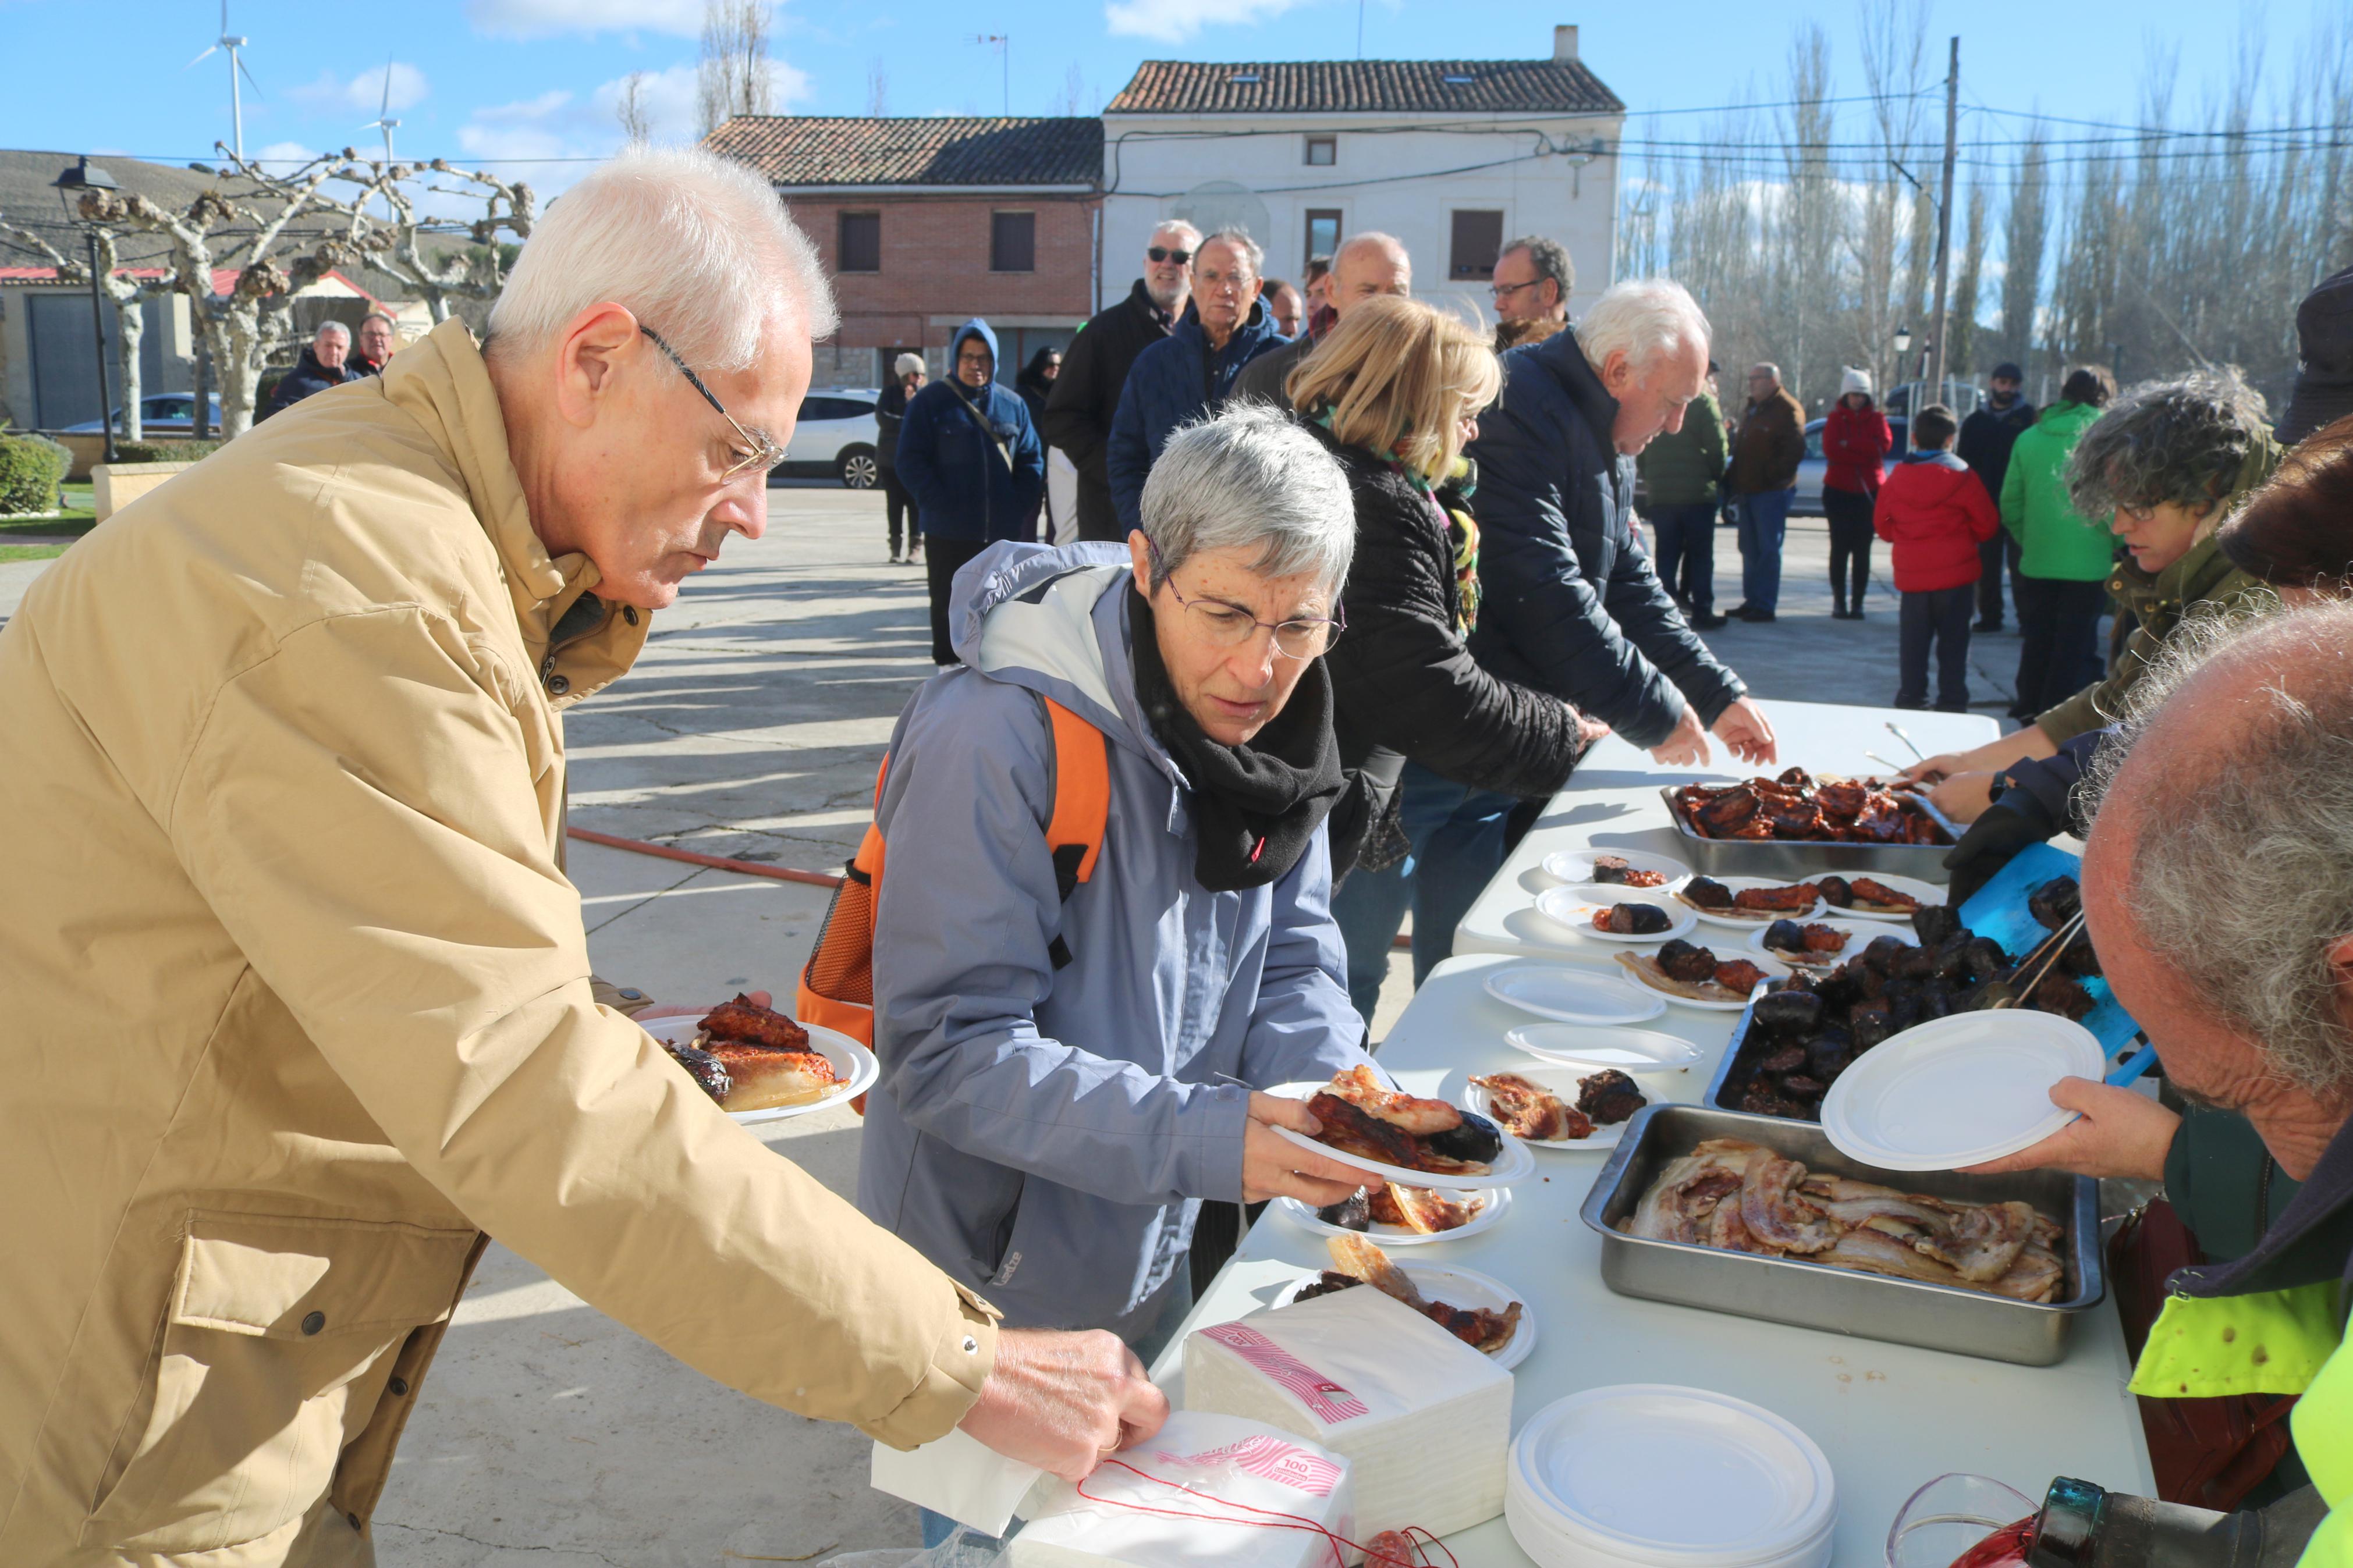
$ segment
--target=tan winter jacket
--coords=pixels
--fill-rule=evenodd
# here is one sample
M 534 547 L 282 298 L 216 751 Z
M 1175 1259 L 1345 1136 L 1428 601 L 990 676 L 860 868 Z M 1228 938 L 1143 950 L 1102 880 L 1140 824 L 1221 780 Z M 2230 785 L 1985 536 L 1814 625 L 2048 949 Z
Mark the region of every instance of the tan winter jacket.
M 996 1350 L 991 1314 L 917 1255 L 732 1123 L 631 1022 L 593 1002 L 579 900 L 558 864 L 565 760 L 558 709 L 620 676 L 647 636 L 645 614 L 586 598 L 597 574 L 583 556 L 552 560 L 532 531 L 491 380 L 464 325 L 448 321 L 374 378 L 309 399 L 109 521 L 45 574 L 0 637 L 0 820 L 10 825 L 0 901 L 0 1565 L 186 1563 L 209 1568 L 365 1561 L 364 1529 L 426 1368 L 487 1231 L 688 1364 L 763 1400 L 908 1446 L 945 1433 L 970 1406 Z

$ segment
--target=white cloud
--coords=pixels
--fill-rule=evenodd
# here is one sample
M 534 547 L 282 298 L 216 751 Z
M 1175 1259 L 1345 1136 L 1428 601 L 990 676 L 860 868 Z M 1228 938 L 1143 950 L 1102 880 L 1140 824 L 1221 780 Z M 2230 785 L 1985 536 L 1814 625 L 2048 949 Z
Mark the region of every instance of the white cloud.
M 421 101 L 430 91 L 427 79 L 417 67 L 395 60 L 386 66 L 366 68 L 346 81 L 332 69 L 323 70 L 314 81 L 290 89 L 289 95 L 298 100 L 332 109 L 347 109 L 373 116 L 385 104 L 387 70 L 390 78 L 389 110 L 396 114 Z
M 1136 36 L 1171 44 L 1184 44 L 1207 27 L 1267 21 L 1291 8 L 1301 0 L 1113 0 L 1104 10 L 1107 31 L 1115 36 Z
M 467 19 L 477 33 L 517 38 L 536 38 L 568 33 L 648 31 L 686 37 L 699 37 L 702 23 L 703 0 L 467 0 Z
M 458 132 L 459 146 L 472 157 L 493 162 L 598 158 L 617 151 L 624 141 L 616 109 L 628 78 L 608 79 L 583 96 L 555 89 L 529 100 L 478 109 Z M 691 142 L 698 133 L 696 66 L 682 64 L 640 74 L 639 91 L 648 114 L 651 139 L 657 142 Z M 807 73 L 784 62 L 771 62 L 772 95 L 779 111 L 811 97 L 815 86 Z M 516 171 L 543 191 L 568 183 L 586 164 L 575 164 L 568 174 L 559 165 L 523 166 Z
M 311 162 L 319 155 L 318 152 L 299 142 L 282 141 L 268 144 L 254 154 L 253 161 L 277 173 L 288 173 Z

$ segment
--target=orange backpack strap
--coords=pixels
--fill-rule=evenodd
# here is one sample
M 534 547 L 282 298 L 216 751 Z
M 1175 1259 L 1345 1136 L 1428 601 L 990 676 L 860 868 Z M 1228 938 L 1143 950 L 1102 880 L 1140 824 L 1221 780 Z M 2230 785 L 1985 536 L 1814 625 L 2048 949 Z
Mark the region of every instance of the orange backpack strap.
M 1056 769 L 1054 807 L 1045 836 L 1054 862 L 1059 899 L 1066 903 L 1079 884 L 1090 879 L 1099 858 L 1106 830 L 1110 789 L 1106 741 L 1099 729 L 1049 698 L 1045 701 L 1054 740 Z M 1057 970 L 1072 961 L 1068 946 L 1058 934 L 1049 951 Z

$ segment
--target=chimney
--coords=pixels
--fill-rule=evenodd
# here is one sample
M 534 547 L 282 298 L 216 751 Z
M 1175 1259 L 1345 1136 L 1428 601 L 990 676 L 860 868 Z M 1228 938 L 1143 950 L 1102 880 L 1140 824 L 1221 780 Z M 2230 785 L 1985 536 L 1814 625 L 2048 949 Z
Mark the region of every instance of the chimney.
M 1575 25 L 1556 25 L 1554 29 L 1554 44 L 1553 59 L 1557 63 L 1575 62 L 1578 57 L 1578 26 Z

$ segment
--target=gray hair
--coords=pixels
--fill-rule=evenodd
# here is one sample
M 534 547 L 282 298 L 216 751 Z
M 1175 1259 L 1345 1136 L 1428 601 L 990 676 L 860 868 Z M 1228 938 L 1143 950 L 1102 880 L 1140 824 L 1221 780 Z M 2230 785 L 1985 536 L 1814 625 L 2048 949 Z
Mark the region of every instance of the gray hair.
M 1186 249 L 1197 249 L 1202 239 L 1200 232 L 1197 226 L 1185 219 L 1171 217 L 1156 223 L 1147 238 L 1147 247 L 1151 239 L 1167 232 L 1183 236 Z
M 1640 373 L 1662 358 L 1682 352 L 1686 343 L 1696 342 L 1704 353 L 1712 334 L 1708 321 L 1690 294 L 1680 285 L 1662 277 L 1618 282 L 1606 289 L 1588 310 L 1574 331 L 1586 359 L 1598 372 L 1612 353 L 1622 353 L 1629 367 Z
M 2108 795 L 2135 752 L 2186 687 L 2211 669 L 2253 713 L 2220 765 L 2209 760 L 2186 777 L 2179 735 L 2160 736 L 2140 761 L 2143 830 L 2135 836 L 2128 899 L 2143 942 L 2211 1011 L 2249 1036 L 2278 1076 L 2324 1098 L 2353 1089 L 2353 1042 L 2338 1013 L 2330 945 L 2353 931 L 2353 605 L 2341 601 L 2290 610 L 2266 598 L 2230 615 L 2210 614 L 2185 620 L 2127 694 L 2118 740 L 2100 748 L 2085 789 L 2094 800 Z
M 747 167 L 698 149 L 638 147 L 624 153 L 589 173 L 540 218 L 489 319 L 488 348 L 525 353 L 551 342 L 580 310 L 607 300 L 622 305 L 656 331 L 690 363 L 705 372 L 744 371 L 757 361 L 770 329 L 787 302 L 798 310 L 797 328 L 813 340 L 830 336 L 839 319 L 816 250 L 763 178 Z
M 1229 405 L 1217 415 L 1178 427 L 1152 468 L 1141 498 L 1143 531 L 1154 547 L 1152 583 L 1155 588 L 1198 552 L 1234 548 L 1257 550 L 1252 570 L 1275 578 L 1312 572 L 1335 595 L 1349 569 L 1356 535 L 1355 509 L 1345 470 L 1316 438 L 1282 411 L 1246 400 Z
M 1200 248 L 1212 242 L 1223 242 L 1234 247 L 1246 259 L 1253 279 L 1263 277 L 1264 249 L 1250 236 L 1246 228 L 1239 226 L 1229 226 L 1220 228 L 1201 240 L 1195 249 L 1197 260 Z
M 2192 509 L 2216 504 L 2232 493 L 2249 457 L 2266 444 L 2268 424 L 2264 401 L 2232 367 L 2166 380 L 2144 382 L 2119 395 L 2101 417 L 2084 431 L 2068 462 L 2063 478 L 2073 509 L 2085 518 L 2106 520 L 2121 506 L 2144 509 L 2169 501 Z
M 352 339 L 351 330 L 340 321 L 329 320 L 322 322 L 314 331 L 313 342 L 332 334 L 340 337 L 347 342 Z
M 904 353 L 896 357 L 893 366 L 894 374 L 901 377 L 913 374 L 928 374 L 925 362 L 922 356 L 913 353 Z
M 1525 251 L 1539 281 L 1549 279 L 1556 285 L 1559 303 L 1565 310 L 1574 288 L 1575 271 L 1568 251 L 1559 242 L 1546 237 L 1531 236 L 1509 240 L 1498 253 L 1498 260 L 1516 251 Z

